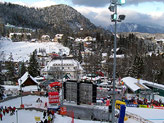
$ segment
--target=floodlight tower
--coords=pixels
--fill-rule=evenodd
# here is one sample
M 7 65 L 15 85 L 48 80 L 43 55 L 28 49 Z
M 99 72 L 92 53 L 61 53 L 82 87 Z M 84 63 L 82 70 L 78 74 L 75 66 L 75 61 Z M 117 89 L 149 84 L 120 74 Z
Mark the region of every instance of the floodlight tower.
M 114 59 L 113 63 L 114 61 L 113 65 L 114 63 L 113 68 L 113 93 L 112 108 L 112 123 L 115 123 L 115 93 L 116 95 L 115 91 L 115 87 L 116 73 L 116 56 L 117 40 L 116 36 L 117 34 L 117 22 L 120 22 L 125 19 L 125 15 L 119 15 L 118 17 L 117 10 L 117 6 L 120 5 L 125 4 L 126 0 L 111 0 L 111 3 L 108 9 L 112 12 L 114 12 L 111 16 L 111 21 L 115 23 L 114 30 Z

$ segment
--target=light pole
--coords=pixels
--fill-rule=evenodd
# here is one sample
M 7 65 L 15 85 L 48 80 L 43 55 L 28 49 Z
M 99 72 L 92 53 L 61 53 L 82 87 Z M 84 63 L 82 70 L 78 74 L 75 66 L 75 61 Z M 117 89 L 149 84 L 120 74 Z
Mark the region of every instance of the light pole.
M 119 15 L 119 19 L 117 16 L 117 5 L 121 5 L 125 3 L 125 0 L 111 0 L 111 6 L 110 4 L 109 9 L 112 13 L 113 12 L 115 13 L 111 15 L 111 21 L 115 23 L 114 30 L 114 54 L 113 69 L 113 92 L 112 107 L 112 123 L 115 123 L 115 88 L 116 72 L 116 56 L 117 40 L 117 35 L 116 37 L 117 33 L 117 22 L 120 22 L 125 19 L 125 15 Z
M 16 108 L 16 123 L 18 123 L 18 110 Z
M 22 102 L 22 80 L 20 80 L 20 85 L 21 97 L 21 107 L 23 103 Z
M 62 67 L 61 71 L 62 69 L 61 74 L 62 85 L 62 89 L 61 96 L 62 96 L 61 101 L 61 108 L 63 106 L 64 94 L 63 81 L 63 52 L 60 48 L 60 52 L 61 62 L 61 67 Z

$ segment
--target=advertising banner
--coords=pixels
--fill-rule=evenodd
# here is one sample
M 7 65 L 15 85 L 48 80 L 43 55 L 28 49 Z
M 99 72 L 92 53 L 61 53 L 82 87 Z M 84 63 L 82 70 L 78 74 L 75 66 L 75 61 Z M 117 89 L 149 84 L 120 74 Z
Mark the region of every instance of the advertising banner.
M 153 106 L 154 109 L 163 109 L 164 111 L 164 107 L 162 106 Z
M 139 105 L 139 108 L 148 108 L 148 106 L 146 105 Z
M 66 115 L 67 114 L 67 110 L 66 107 L 60 107 L 60 114 L 62 115 Z
M 35 116 L 35 120 L 36 122 L 41 121 L 40 118 L 40 117 Z
M 51 104 L 55 104 L 59 103 L 59 93 L 57 92 L 50 92 L 48 93 L 49 99 L 49 103 Z
M 125 106 L 130 107 L 138 107 L 138 105 L 136 104 L 128 104 Z
M 106 100 L 106 106 L 109 106 L 110 104 L 110 100 L 108 100 L 110 99 Z
M 125 105 L 121 105 L 120 112 L 119 120 L 118 123 L 124 123 L 125 112 L 126 108 Z

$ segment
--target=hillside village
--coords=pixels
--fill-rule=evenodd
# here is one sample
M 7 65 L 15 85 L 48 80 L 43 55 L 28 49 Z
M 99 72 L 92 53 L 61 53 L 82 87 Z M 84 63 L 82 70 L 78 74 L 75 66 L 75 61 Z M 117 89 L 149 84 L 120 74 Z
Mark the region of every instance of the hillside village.
M 79 37 L 73 37 L 62 34 L 57 34 L 52 38 L 48 35 L 45 34 L 40 36 L 40 38 L 32 38 L 34 34 L 29 31 L 31 30 L 24 28 L 16 27 L 13 25 L 5 24 L 6 29 L 11 30 L 15 30 L 15 33 L 8 33 L 9 39 L 5 39 L 16 43 L 25 42 L 34 44 L 35 43 L 48 43 L 52 42 L 61 44 L 70 49 L 70 50 L 61 49 L 55 50 L 56 49 L 50 46 L 49 45 L 49 49 L 43 48 L 37 48 L 37 57 L 39 65 L 40 73 L 46 75 L 43 68 L 50 64 L 53 61 L 57 60 L 61 60 L 60 55 L 66 55 L 62 58 L 64 62 L 68 61 L 72 60 L 72 67 L 74 68 L 74 72 L 79 71 L 77 67 L 81 68 L 81 74 L 94 74 L 97 72 L 102 72 L 106 76 L 112 78 L 112 68 L 113 48 L 112 35 L 108 38 L 103 36 L 98 32 L 95 37 L 88 35 L 85 38 L 83 34 Z M 129 63 L 127 67 L 130 68 L 133 63 L 133 59 L 138 55 L 137 57 L 155 57 L 159 56 L 163 57 L 164 45 L 163 38 L 163 34 L 156 34 L 128 33 L 119 33 L 117 39 L 118 37 L 118 41 L 117 56 L 118 66 L 121 66 L 118 72 L 118 76 L 126 76 L 130 70 L 123 73 L 124 72 L 120 69 L 124 69 L 122 65 L 128 59 Z M 29 61 L 30 55 L 33 51 L 32 50 L 26 59 L 13 59 L 18 68 L 20 62 L 25 62 L 27 66 Z M 14 52 L 8 52 L 8 56 L 5 56 L 5 52 L 1 49 L 1 61 L 3 62 L 8 61 L 9 55 L 14 55 Z M 60 62 L 56 68 L 62 67 Z M 128 43 L 128 39 L 131 43 L 129 47 Z M 158 68 L 153 69 L 158 69 L 161 67 L 153 65 Z M 66 65 L 66 68 L 69 68 L 69 65 Z M 136 46 L 134 50 L 133 45 Z M 157 62 L 160 61 L 155 58 Z M 15 53 L 19 55 L 19 52 Z M 92 60 L 96 58 L 96 61 Z M 132 41 L 136 40 L 137 42 Z M 144 69 L 144 65 L 143 68 L 139 69 Z M 75 79 L 76 77 L 72 77 Z M 158 63 L 153 63 L 156 64 Z M 58 71 L 60 70 L 55 70 Z M 148 78 L 151 79 L 153 78 Z
M 77 73 L 80 74 L 80 78 L 85 75 L 90 74 L 103 73 L 103 77 L 104 76 L 112 78 L 112 65 L 113 53 L 112 44 L 113 46 L 112 38 L 112 34 L 108 39 L 104 39 L 104 37 L 99 33 L 96 34 L 96 38 L 89 35 L 85 37 L 83 35 L 76 37 L 66 36 L 63 34 L 57 34 L 52 38 L 48 35 L 45 34 L 40 36 L 40 38 L 33 38 L 32 34 L 29 29 L 17 27 L 8 24 L 4 27 L 9 30 L 18 30 L 14 33 L 9 33 L 8 38 L 1 38 L 1 42 L 6 40 L 11 40 L 11 42 L 16 43 L 25 42 L 29 44 L 46 43 L 51 43 L 49 42 L 60 44 L 69 48 L 57 48 L 57 50 L 53 47 L 49 46 L 48 49 L 43 47 L 36 48 L 36 54 L 37 60 L 39 67 L 39 72 L 38 76 L 46 76 L 46 77 L 50 74 L 54 74 L 58 73 L 57 78 L 55 79 L 60 79 L 60 74 L 62 63 L 64 67 L 65 74 L 69 74 L 74 78 L 69 79 L 77 79 Z M 163 38 L 162 34 L 156 34 L 128 33 L 121 33 L 116 37 L 118 38 L 117 59 L 118 63 L 117 65 L 121 67 L 118 70 L 118 77 L 123 77 L 129 74 L 130 70 L 123 73 L 122 68 L 123 70 L 126 68 L 123 68 L 124 61 L 127 62 L 126 60 L 132 58 L 127 65 L 128 69 L 131 69 L 131 65 L 134 64 L 132 60 L 138 57 L 159 57 L 163 58 L 164 45 Z M 19 52 L 9 51 L 6 55 L 2 48 L 1 50 L 1 61 L 3 65 L 1 63 L 1 71 L 6 71 L 3 63 L 10 61 L 14 62 L 15 66 L 16 66 L 15 71 L 15 75 L 17 78 L 20 73 L 20 63 L 24 62 L 27 67 L 29 63 L 30 56 L 35 49 L 29 53 L 27 59 L 20 58 L 14 59 L 10 57 L 15 57 L 15 54 L 19 55 Z M 160 68 L 155 62 L 154 69 L 158 69 L 158 74 L 162 74 L 162 70 L 159 70 Z M 127 46 L 127 40 L 131 41 L 135 40 L 139 41 L 131 44 L 132 46 Z M 136 75 L 133 77 L 139 77 L 145 75 Z M 3 80 L 5 81 L 8 80 L 6 75 Z M 133 45 L 136 46 L 136 52 L 134 48 L 132 49 Z M 127 48 L 129 48 L 131 52 L 127 52 Z M 144 65 L 143 68 L 139 68 L 140 70 L 144 69 Z M 155 58 L 158 63 L 158 58 Z M 69 71 L 70 67 L 73 70 Z M 74 73 L 70 72 L 74 70 Z M 4 75 L 5 73 L 0 74 Z M 140 45 L 139 47 L 136 45 Z M 94 59 L 98 59 L 95 61 Z M 27 32 L 21 32 L 26 31 Z M 20 45 L 22 44 L 17 44 Z M 157 76 L 159 75 L 154 75 Z M 149 78 L 152 79 L 154 78 Z
M 65 103 L 69 102 L 77 103 L 77 105 L 87 104 L 91 104 L 104 106 L 107 105 L 107 100 L 111 98 L 110 95 L 112 91 L 112 81 L 113 51 L 112 47 L 110 53 L 106 52 L 102 52 L 100 56 L 96 54 L 96 58 L 94 55 L 96 53 L 95 46 L 100 47 L 96 42 L 98 40 L 94 37 L 88 36 L 83 38 L 81 37 L 74 38 L 72 37 L 67 37 L 67 41 L 68 40 L 73 42 L 72 49 L 68 47 L 64 47 L 62 43 L 64 42 L 63 40 L 64 34 L 56 34 L 52 40 L 49 35 L 42 35 L 40 39 L 30 39 L 19 40 L 19 38 L 13 41 L 12 38 L 13 33 L 10 34 L 11 37 L 1 37 L 0 43 L 2 47 L 0 51 L 1 53 L 1 84 L 5 85 L 23 85 L 24 93 L 29 93 L 28 89 L 28 81 L 32 80 L 34 85 L 38 83 L 41 88 L 48 87 L 55 81 L 65 82 L 65 93 L 64 97 Z M 164 91 L 162 84 L 157 83 L 156 75 L 160 73 L 154 68 L 154 81 L 146 81 L 137 77 L 141 75 L 135 77 L 117 76 L 116 87 L 117 90 L 116 99 L 125 99 L 124 94 L 132 94 L 140 98 L 134 99 L 138 105 L 142 106 L 142 104 L 148 105 L 148 103 L 143 101 L 147 98 L 148 102 L 155 98 L 156 95 L 164 96 Z M 151 58 L 153 54 L 157 54 L 163 58 L 163 44 L 162 39 L 145 39 L 145 37 L 140 38 L 148 43 L 148 49 L 152 51 L 143 55 Z M 82 117 L 78 110 L 74 110 L 75 114 L 75 118 L 81 117 L 81 119 L 86 118 L 89 120 L 93 120 L 96 116 L 96 119 L 104 121 L 109 121 L 108 117 L 102 117 L 97 113 L 93 112 L 94 116 L 90 115 Z M 120 67 L 123 62 L 122 59 L 128 58 L 123 50 L 122 50 L 120 46 L 117 50 L 117 58 L 118 64 Z M 12 90 L 6 90 L 5 93 L 7 95 L 16 94 L 20 94 L 9 88 Z M 127 100 L 132 101 L 134 97 L 126 96 Z M 25 33 L 14 33 L 16 39 L 16 37 L 22 34 L 25 35 Z M 15 74 L 11 75 L 9 71 L 11 71 L 13 66 Z M 34 87 L 32 92 L 37 93 L 38 88 Z M 145 119 L 142 119 L 139 115 L 138 120 L 142 120 L 145 122 L 149 122 Z M 162 105 L 159 101 L 154 103 L 154 105 Z M 134 115 L 128 114 L 129 121 Z M 23 54 L 29 57 L 17 57 Z M 122 39 L 121 35 L 118 35 L 118 40 Z M 79 44 L 82 50 L 78 52 Z M 127 103 L 127 107 L 132 105 L 131 103 Z M 65 104 L 67 107 L 69 112 L 69 104 Z M 79 86 L 80 88 L 79 93 L 77 88 L 75 88 Z M 33 66 L 31 70 L 29 66 Z M 136 106 L 135 102 L 132 106 Z M 108 64 L 110 67 L 106 68 Z M 33 48 L 30 51 L 29 48 Z M 96 107 L 94 110 L 98 110 Z M 34 58 L 32 62 L 30 61 Z M 23 45 L 24 51 L 22 48 Z M 12 67 L 9 65 L 13 65 Z M 76 82 L 80 82 L 79 84 Z M 5 51 L 3 50 L 8 49 Z
M 130 120 L 136 120 L 136 122 L 151 123 L 152 119 L 139 115 L 138 116 L 131 114 L 131 112 L 139 113 L 134 111 L 129 108 L 164 109 L 164 34 L 154 34 L 134 32 L 125 33 L 117 33 L 116 38 L 117 40 L 116 55 L 117 62 L 116 67 L 116 80 L 113 79 L 114 53 L 114 34 L 99 27 L 94 26 L 90 21 L 77 12 L 72 8 L 66 5 L 53 6 L 42 9 L 27 8 L 25 7 L 8 3 L 0 4 L 3 9 L 2 13 L 9 8 L 13 7 L 19 14 L 24 16 L 24 12 L 20 14 L 18 10 L 24 9 L 28 14 L 33 13 L 33 17 L 39 22 L 37 24 L 26 17 L 22 21 L 18 15 L 12 16 L 12 19 L 0 17 L 0 106 L 5 104 L 9 100 L 15 99 L 14 104 L 19 111 L 25 108 L 35 110 L 40 110 L 41 112 L 52 111 L 61 115 L 72 117 L 72 123 L 74 118 L 79 119 L 91 120 L 103 122 L 111 121 L 111 117 L 108 116 L 112 114 L 111 107 L 112 95 L 115 95 L 116 103 L 116 113 L 115 113 L 117 121 L 121 111 L 120 105 L 126 105 L 128 112 L 126 112 L 125 121 L 129 120 L 127 123 L 133 122 Z M 46 13 L 54 11 L 57 13 L 61 11 L 70 10 L 61 15 L 62 19 L 55 16 L 55 19 Z M 33 103 L 32 105 L 30 101 L 22 102 L 22 96 L 24 99 L 29 96 Z M 16 104 L 19 97 L 21 100 L 21 105 Z M 62 109 L 65 105 L 67 109 L 67 113 Z M 115 88 L 112 86 L 115 81 Z M 13 14 L 10 11 L 8 15 Z M 23 22 L 23 27 L 20 23 Z

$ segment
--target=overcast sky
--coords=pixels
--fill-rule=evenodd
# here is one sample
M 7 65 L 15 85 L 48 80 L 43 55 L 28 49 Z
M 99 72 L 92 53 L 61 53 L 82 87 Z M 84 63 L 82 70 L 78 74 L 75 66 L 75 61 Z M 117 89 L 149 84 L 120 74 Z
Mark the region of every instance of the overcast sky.
M 110 24 L 112 24 L 110 20 L 110 15 L 112 14 L 108 9 L 108 8 L 110 4 L 110 0 L 27 0 L 0 0 L 2 2 L 8 2 L 15 3 L 23 5 L 33 6 L 38 7 L 42 7 L 59 4 L 66 4 L 71 6 L 88 18 L 90 19 L 90 21 L 98 26 L 101 26 L 106 27 Z M 157 24 L 163 26 L 164 26 L 164 0 L 126 0 L 126 4 L 123 5 L 118 7 L 118 13 L 121 14 L 125 14 L 126 16 L 126 18 L 124 22 L 136 23 L 149 24 L 147 23 Z

